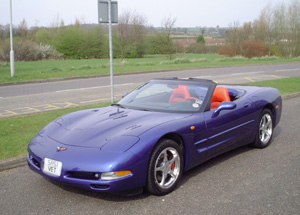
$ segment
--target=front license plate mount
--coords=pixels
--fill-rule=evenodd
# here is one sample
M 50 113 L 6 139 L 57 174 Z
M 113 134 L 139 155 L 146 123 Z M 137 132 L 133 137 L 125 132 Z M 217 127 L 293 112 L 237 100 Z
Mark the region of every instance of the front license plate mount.
M 48 158 L 44 158 L 44 161 L 43 172 L 49 175 L 55 176 L 59 177 L 61 174 L 62 166 L 62 162 L 54 160 Z

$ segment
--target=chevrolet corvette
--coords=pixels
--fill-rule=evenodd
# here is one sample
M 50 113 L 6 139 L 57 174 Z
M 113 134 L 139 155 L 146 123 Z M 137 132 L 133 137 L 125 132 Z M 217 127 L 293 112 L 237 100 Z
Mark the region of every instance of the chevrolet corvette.
M 277 89 L 266 87 L 230 85 L 218 85 L 210 80 L 188 78 L 190 79 L 166 78 L 150 80 L 126 95 L 118 102 L 107 107 L 88 109 L 67 114 L 53 121 L 44 128 L 33 138 L 28 147 L 28 166 L 34 171 L 49 179 L 95 191 L 116 193 L 133 190 L 145 190 L 155 195 L 165 195 L 173 191 L 178 184 L 183 173 L 204 162 L 230 150 L 246 145 L 251 145 L 257 148 L 266 148 L 271 142 L 274 128 L 278 125 L 281 117 L 282 105 L 281 96 Z

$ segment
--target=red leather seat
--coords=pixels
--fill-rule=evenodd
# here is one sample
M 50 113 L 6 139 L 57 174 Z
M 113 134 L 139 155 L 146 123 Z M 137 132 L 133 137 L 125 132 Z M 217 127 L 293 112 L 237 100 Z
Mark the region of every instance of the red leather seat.
M 190 99 L 190 94 L 188 88 L 188 86 L 186 85 L 179 84 L 178 88 L 176 88 L 174 89 L 172 94 L 169 100 L 169 103 L 172 104 L 182 101 L 184 101 L 188 99 L 189 97 Z
M 211 109 L 215 109 L 216 108 L 224 101 L 231 101 L 230 98 L 228 89 L 224 87 L 216 87 L 212 97 L 211 105 Z

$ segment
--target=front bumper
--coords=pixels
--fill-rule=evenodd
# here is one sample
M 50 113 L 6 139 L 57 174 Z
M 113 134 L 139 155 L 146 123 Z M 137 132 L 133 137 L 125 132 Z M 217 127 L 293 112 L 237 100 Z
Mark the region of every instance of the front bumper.
M 96 157 L 91 152 L 90 156 L 82 158 L 74 159 L 67 155 L 62 158 L 62 153 L 56 153 L 60 156 L 51 156 L 49 153 L 44 156 L 39 156 L 29 149 L 29 154 L 27 158 L 28 165 L 30 169 L 43 176 L 49 179 L 85 189 L 103 192 L 121 192 L 138 188 L 144 187 L 146 183 L 147 169 L 147 165 L 148 161 L 146 159 L 142 160 L 141 158 L 131 154 L 125 153 L 116 155 L 115 153 L 106 153 L 103 159 L 108 158 L 105 162 L 101 162 L 101 155 Z M 54 176 L 43 172 L 44 160 L 45 157 L 57 160 L 63 163 L 60 176 Z M 133 173 L 123 178 L 107 181 L 105 180 L 101 180 L 101 173 L 112 171 L 119 171 L 122 170 L 129 170 Z M 92 149 L 83 149 L 88 150 Z

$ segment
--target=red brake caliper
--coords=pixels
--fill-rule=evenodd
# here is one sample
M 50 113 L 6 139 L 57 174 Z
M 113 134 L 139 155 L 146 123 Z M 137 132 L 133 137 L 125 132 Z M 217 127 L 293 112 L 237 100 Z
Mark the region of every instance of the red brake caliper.
M 171 166 L 172 171 L 174 171 L 175 167 L 175 161 Z

